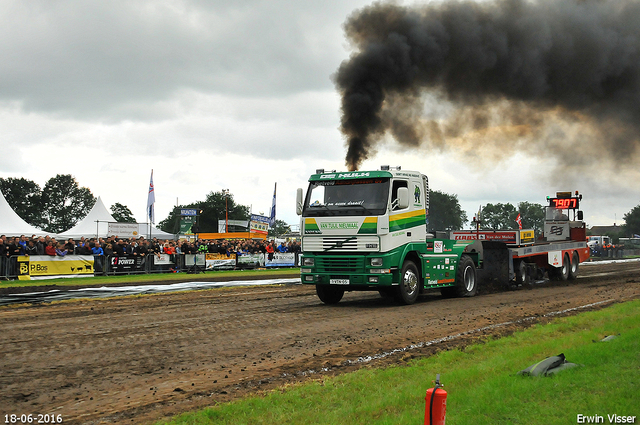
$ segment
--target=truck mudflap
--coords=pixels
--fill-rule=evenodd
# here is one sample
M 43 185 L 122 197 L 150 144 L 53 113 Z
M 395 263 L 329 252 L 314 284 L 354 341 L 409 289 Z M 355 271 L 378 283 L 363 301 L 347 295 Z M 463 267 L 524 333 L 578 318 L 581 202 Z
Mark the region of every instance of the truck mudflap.
M 482 285 L 493 285 L 502 288 L 510 287 L 510 270 L 509 263 L 511 258 L 509 249 L 505 243 L 493 241 L 482 241 L 483 253 L 483 259 L 482 266 L 477 271 L 478 283 Z

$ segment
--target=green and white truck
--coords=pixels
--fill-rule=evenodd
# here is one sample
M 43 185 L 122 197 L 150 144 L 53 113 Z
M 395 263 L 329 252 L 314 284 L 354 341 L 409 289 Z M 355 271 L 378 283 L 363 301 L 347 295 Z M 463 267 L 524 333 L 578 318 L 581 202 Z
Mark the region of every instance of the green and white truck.
M 553 225 L 553 240 L 534 241 L 532 230 L 501 231 L 468 231 L 427 233 L 429 202 L 428 177 L 418 172 L 383 166 L 380 170 L 344 172 L 318 170 L 309 179 L 309 185 L 305 196 L 302 189 L 298 189 L 296 211 L 302 217 L 300 226 L 302 239 L 301 283 L 315 285 L 319 297 L 325 304 L 339 303 L 345 291 L 376 290 L 384 297 L 395 297 L 400 303 L 413 304 L 422 292 L 437 288 L 446 296 L 475 296 L 480 280 L 527 284 L 546 270 L 551 278 L 564 279 L 576 278 L 579 263 L 589 257 L 581 211 L 576 221 L 578 199 L 569 194 L 575 203 L 548 211 L 550 219 L 545 225 Z M 558 220 L 559 212 L 569 213 L 569 208 L 574 210 L 574 221 Z

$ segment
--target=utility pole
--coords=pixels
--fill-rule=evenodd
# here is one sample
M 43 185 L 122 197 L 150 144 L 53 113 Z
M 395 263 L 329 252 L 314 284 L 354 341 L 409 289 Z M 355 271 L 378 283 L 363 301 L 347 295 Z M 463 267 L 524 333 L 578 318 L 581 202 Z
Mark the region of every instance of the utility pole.
M 228 203 L 229 189 L 222 189 L 222 192 L 225 197 L 225 233 L 229 233 L 228 230 Z

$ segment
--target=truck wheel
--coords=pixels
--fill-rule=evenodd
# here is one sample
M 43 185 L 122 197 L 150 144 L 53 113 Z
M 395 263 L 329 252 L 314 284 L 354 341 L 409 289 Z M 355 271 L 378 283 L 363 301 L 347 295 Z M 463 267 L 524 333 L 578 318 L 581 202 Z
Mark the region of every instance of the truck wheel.
M 579 257 L 577 252 L 574 252 L 572 256 L 571 265 L 569 272 L 569 279 L 574 280 L 577 278 L 579 265 Z
M 400 284 L 397 289 L 396 296 L 397 301 L 403 304 L 409 305 L 414 303 L 417 299 L 419 294 L 419 276 L 417 268 L 413 261 L 407 260 L 404 264 L 401 273 L 400 280 Z
M 459 297 L 471 297 L 476 295 L 477 289 L 476 269 L 473 261 L 468 255 L 462 255 L 456 273 L 456 292 Z
M 520 285 L 525 287 L 530 285 L 530 277 L 527 273 L 527 265 L 524 260 L 520 260 L 516 265 L 515 270 L 515 277 L 516 285 Z
M 571 264 L 569 258 L 568 254 L 565 254 L 563 258 L 563 262 L 562 267 L 558 269 L 558 280 L 562 281 L 566 281 L 569 277 Z
M 342 298 L 344 294 L 344 289 L 332 286 L 324 285 L 316 285 L 316 291 L 319 298 L 323 303 L 328 304 L 335 304 L 339 302 Z

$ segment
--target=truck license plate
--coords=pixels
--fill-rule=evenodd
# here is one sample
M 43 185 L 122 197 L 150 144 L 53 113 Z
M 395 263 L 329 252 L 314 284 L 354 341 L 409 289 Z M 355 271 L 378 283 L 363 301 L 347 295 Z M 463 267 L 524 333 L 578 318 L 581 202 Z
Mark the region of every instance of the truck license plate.
M 330 284 L 341 285 L 349 285 L 349 279 L 330 279 Z

